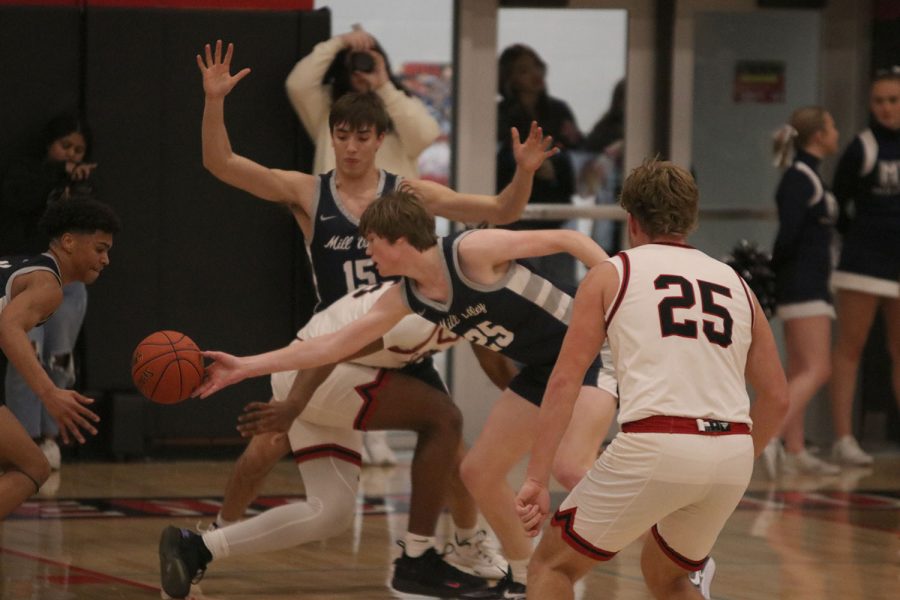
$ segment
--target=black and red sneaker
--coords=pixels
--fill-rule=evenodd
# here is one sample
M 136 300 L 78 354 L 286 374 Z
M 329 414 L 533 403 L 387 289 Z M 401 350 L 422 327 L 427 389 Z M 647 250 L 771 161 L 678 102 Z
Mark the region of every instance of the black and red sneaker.
M 487 587 L 487 583 L 485 579 L 463 572 L 444 561 L 442 556 L 433 548 L 429 548 L 425 553 L 415 558 L 408 556 L 405 551 L 399 558 L 394 561 L 394 572 L 391 584 L 392 588 L 401 592 L 437 597 L 455 597 L 461 594 Z

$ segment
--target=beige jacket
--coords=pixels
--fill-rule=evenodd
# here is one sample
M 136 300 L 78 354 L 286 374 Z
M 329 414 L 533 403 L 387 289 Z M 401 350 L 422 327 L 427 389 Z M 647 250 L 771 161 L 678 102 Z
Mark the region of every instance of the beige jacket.
M 310 54 L 297 63 L 285 82 L 287 94 L 304 127 L 316 145 L 313 174 L 328 172 L 336 166 L 328 121 L 328 117 L 331 104 L 331 88 L 321 83 L 322 78 L 336 55 L 343 47 L 342 41 L 336 37 L 316 45 Z M 376 157 L 376 165 L 384 170 L 411 178 L 418 177 L 417 161 L 419 154 L 434 141 L 440 133 L 439 125 L 421 101 L 405 94 L 388 81 L 375 91 L 383 100 L 395 128 L 386 135 Z

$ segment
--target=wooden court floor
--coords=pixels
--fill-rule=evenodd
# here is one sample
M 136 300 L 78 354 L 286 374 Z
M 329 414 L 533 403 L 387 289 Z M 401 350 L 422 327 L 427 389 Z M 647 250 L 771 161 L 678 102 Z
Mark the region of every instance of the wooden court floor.
M 0 600 L 159 599 L 157 545 L 159 531 L 169 523 L 191 528 L 215 514 L 231 464 L 226 461 L 121 463 L 66 463 L 58 476 L 56 495 L 34 498 L 0 526 Z M 770 482 L 757 473 L 747 494 L 721 536 L 713 553 L 719 565 L 711 594 L 721 600 L 786 598 L 791 600 L 850 599 L 900 599 L 900 453 L 878 453 L 876 467 L 829 478 L 793 477 Z M 214 563 L 192 596 L 211 600 L 362 599 L 413 598 L 388 590 L 391 562 L 400 552 L 394 542 L 405 530 L 408 487 L 408 465 L 363 469 L 359 513 L 351 529 L 326 542 L 250 557 L 231 557 Z M 648 599 L 639 570 L 639 543 L 635 543 L 609 562 L 599 564 L 579 587 L 579 598 Z M 284 461 L 277 466 L 264 489 L 259 509 L 290 500 L 302 494 L 302 484 L 292 462 Z M 446 535 L 450 529 L 444 517 L 439 535 Z

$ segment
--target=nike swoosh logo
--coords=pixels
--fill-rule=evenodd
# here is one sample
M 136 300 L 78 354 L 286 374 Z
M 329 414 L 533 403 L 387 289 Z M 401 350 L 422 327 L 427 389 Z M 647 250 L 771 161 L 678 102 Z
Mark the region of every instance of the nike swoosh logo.
M 331 216 L 320 215 L 320 221 L 327 221 L 332 219 L 337 218 L 337 215 L 329 215 Z

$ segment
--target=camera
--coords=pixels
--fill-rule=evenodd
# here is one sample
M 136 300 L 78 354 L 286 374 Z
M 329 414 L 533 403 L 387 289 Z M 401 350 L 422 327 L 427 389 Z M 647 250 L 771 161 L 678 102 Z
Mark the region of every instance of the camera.
M 350 71 L 357 71 L 367 73 L 373 72 L 375 68 L 375 62 L 372 56 L 367 52 L 352 52 L 349 57 Z

